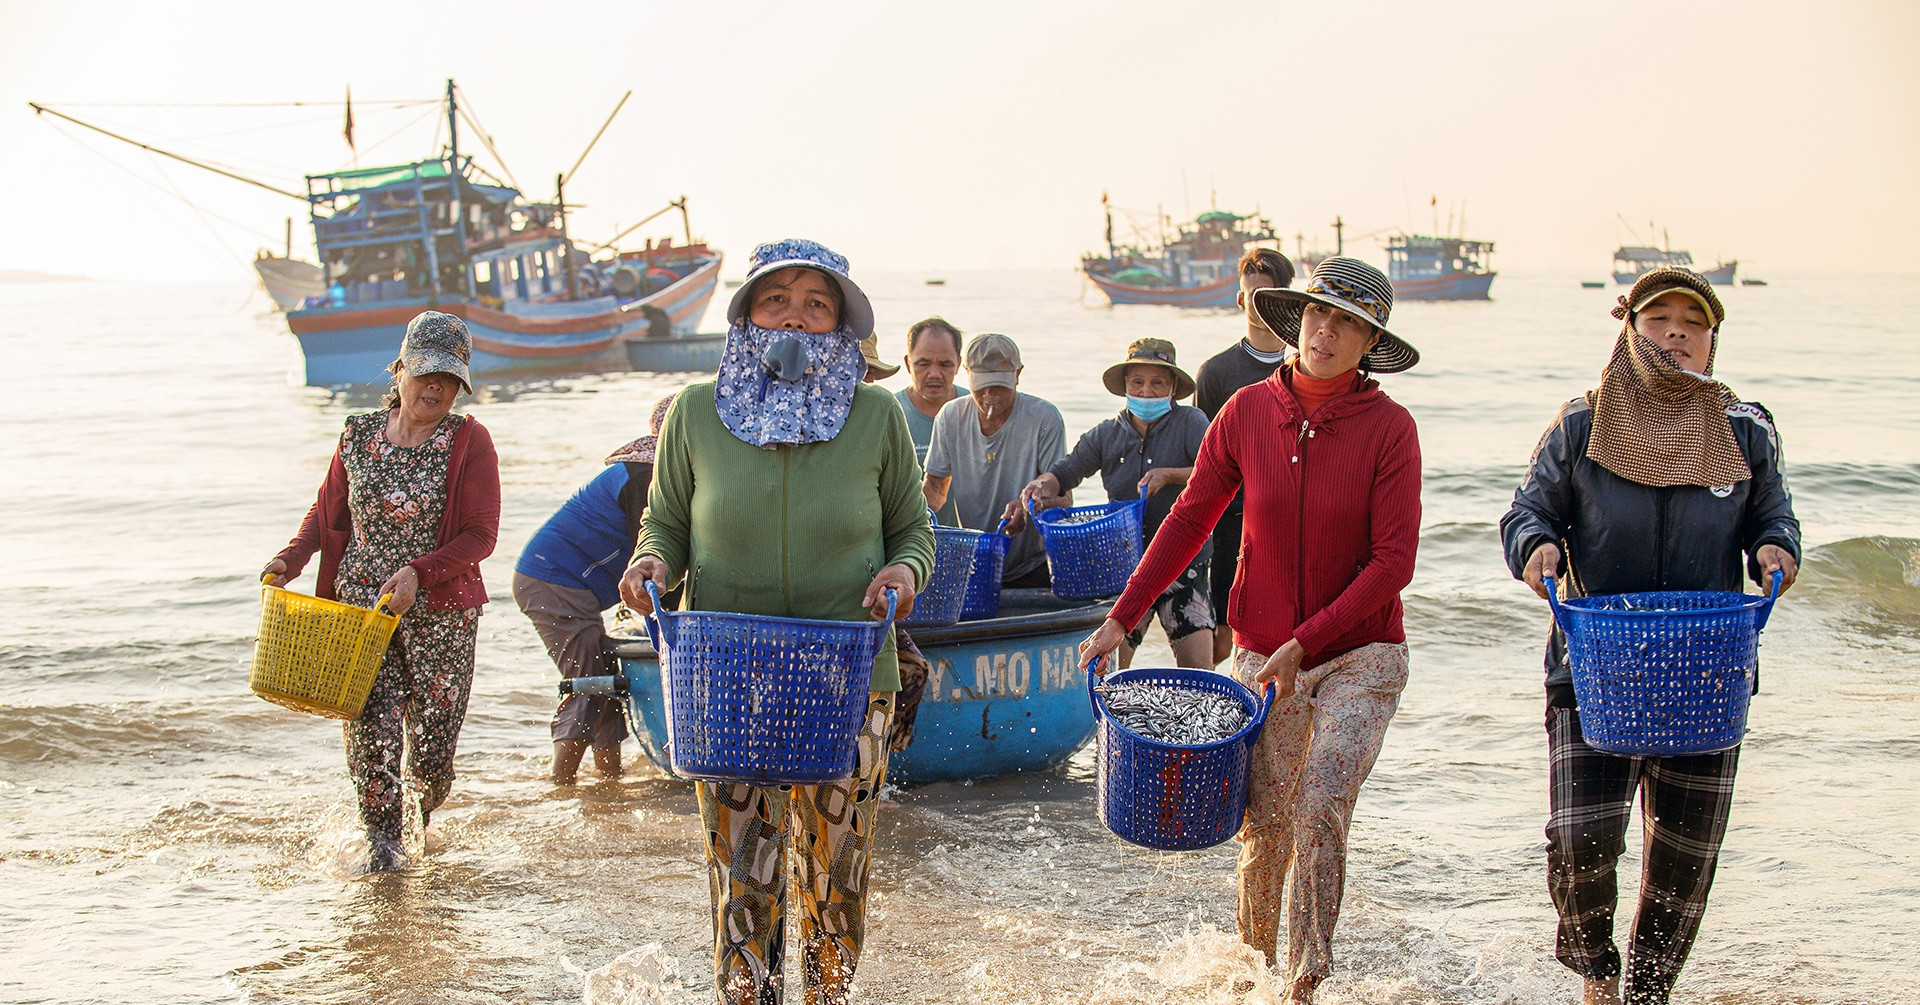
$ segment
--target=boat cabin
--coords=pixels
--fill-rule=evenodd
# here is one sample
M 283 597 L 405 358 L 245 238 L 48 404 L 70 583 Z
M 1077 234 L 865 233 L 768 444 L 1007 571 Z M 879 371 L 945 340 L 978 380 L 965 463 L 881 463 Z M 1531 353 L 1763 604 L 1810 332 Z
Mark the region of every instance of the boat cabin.
M 1474 241 L 1460 238 L 1413 235 L 1402 235 L 1391 238 L 1387 246 L 1389 265 L 1389 279 L 1396 284 L 1410 281 L 1439 279 L 1462 273 L 1481 274 L 1488 271 L 1488 258 L 1494 250 L 1493 242 Z

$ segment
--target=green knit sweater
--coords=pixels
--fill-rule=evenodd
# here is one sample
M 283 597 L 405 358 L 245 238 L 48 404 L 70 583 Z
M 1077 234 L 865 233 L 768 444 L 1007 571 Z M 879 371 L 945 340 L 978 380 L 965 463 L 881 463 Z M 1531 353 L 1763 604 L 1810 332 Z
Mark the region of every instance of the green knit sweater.
M 859 385 L 844 429 L 831 441 L 760 449 L 737 439 L 720 421 L 714 402 L 715 383 L 706 381 L 679 392 L 659 435 L 653 479 L 634 558 L 651 555 L 666 563 L 673 580 L 687 579 L 682 609 L 849 621 L 871 617 L 861 602 L 875 574 L 887 564 L 904 564 L 924 586 L 931 569 L 935 546 L 921 489 L 923 476 L 904 417 L 892 394 L 873 385 Z M 890 634 L 874 664 L 872 691 L 899 689 L 898 667 Z

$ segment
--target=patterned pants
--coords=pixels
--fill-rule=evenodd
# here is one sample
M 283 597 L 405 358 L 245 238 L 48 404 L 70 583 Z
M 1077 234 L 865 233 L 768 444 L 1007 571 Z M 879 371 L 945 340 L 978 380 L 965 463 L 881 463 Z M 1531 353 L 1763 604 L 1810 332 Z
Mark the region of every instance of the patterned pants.
M 1274 703 L 1252 757 L 1248 807 L 1240 839 L 1238 923 L 1243 940 L 1275 963 L 1283 892 L 1287 909 L 1288 981 L 1325 978 L 1331 971 L 1331 940 L 1344 892 L 1346 840 L 1357 795 L 1375 762 L 1408 676 L 1408 650 L 1404 644 L 1374 643 L 1300 673 L 1293 696 Z M 1236 678 L 1249 686 L 1268 657 L 1240 648 L 1233 661 Z
M 360 718 L 342 724 L 349 771 L 359 797 L 359 812 L 370 836 L 398 841 L 403 823 L 402 788 L 403 750 L 406 770 L 420 795 L 423 813 L 429 813 L 444 801 L 454 780 L 453 759 L 472 684 L 479 608 L 445 611 L 427 609 L 423 600 L 407 611 L 396 628 Z
M 783 991 L 785 900 L 789 879 L 787 856 L 790 832 L 798 847 L 792 872 L 797 890 L 807 1005 L 844 1005 L 864 940 L 864 904 L 878 800 L 888 758 L 888 734 L 895 701 L 894 692 L 872 692 L 860 737 L 855 777 L 817 786 L 759 787 L 743 784 L 696 782 L 695 789 L 706 834 L 706 855 L 714 915 L 715 986 L 722 1005 L 780 1005 Z
M 1603 980 L 1622 974 L 1622 960 L 1612 937 L 1617 897 L 1616 862 L 1623 853 L 1636 788 L 1641 796 L 1644 845 L 1640 896 L 1631 931 L 1623 994 L 1626 1005 L 1663 1005 L 1699 930 L 1730 812 L 1739 749 L 1712 754 L 1662 758 L 1625 757 L 1596 751 L 1583 740 L 1576 710 L 1553 707 L 1548 714 L 1551 789 L 1548 837 L 1548 884 L 1559 917 L 1556 956 L 1565 966 L 1589 979 Z

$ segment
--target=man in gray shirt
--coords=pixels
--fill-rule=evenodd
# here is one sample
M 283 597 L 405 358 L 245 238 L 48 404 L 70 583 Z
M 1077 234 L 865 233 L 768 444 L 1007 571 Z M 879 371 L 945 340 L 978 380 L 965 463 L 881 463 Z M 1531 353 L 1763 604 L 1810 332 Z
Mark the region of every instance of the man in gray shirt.
M 1003 570 L 1003 587 L 1050 587 L 1044 547 L 1020 503 L 1021 489 L 1033 478 L 1051 468 L 1066 455 L 1063 416 L 1051 402 L 1016 391 L 1022 366 L 1017 344 L 1005 334 L 979 334 L 968 344 L 964 358 L 972 391 L 945 404 L 935 418 L 926 464 L 925 494 L 930 507 L 938 511 L 952 496 L 962 527 L 992 532 L 1005 517 L 1016 536 L 1010 543 Z

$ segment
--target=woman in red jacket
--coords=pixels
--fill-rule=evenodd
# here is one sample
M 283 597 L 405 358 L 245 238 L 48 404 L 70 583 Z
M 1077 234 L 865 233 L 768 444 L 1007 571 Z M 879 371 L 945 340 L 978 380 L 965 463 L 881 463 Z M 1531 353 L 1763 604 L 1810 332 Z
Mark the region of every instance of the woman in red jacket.
M 1230 399 L 1207 431 L 1188 486 L 1160 528 L 1108 620 L 1081 646 L 1081 661 L 1109 654 L 1198 551 L 1222 512 L 1244 485 L 1245 526 L 1228 612 L 1235 637 L 1234 673 L 1244 684 L 1275 687 L 1275 701 L 1253 757 L 1249 802 L 1240 839 L 1238 921 L 1243 940 L 1275 961 L 1283 891 L 1288 902 L 1288 1002 L 1307 1002 L 1331 968 L 1330 944 L 1344 885 L 1346 837 L 1357 792 L 1371 770 L 1408 674 L 1400 592 L 1411 579 L 1420 523 L 1420 458 L 1415 423 L 1367 374 L 1404 371 L 1419 362 L 1416 350 L 1386 329 L 1393 295 L 1385 275 L 1358 259 L 1334 256 L 1318 265 L 1304 290 L 1266 289 L 1254 292 L 1254 304 L 1266 326 L 1299 351 L 1299 357 Z
M 452 761 L 473 678 L 477 618 L 488 596 L 477 565 L 495 547 L 500 503 L 497 457 L 489 435 L 475 418 L 451 413 L 456 395 L 467 390 L 471 338 L 461 318 L 428 310 L 410 321 L 398 358 L 389 368 L 396 382 L 383 410 L 349 417 L 319 495 L 292 543 L 262 569 L 268 581 L 279 586 L 296 577 L 316 550 L 321 556 L 315 594 L 368 608 L 390 593 L 389 607 L 401 617 L 360 718 L 343 724 L 347 759 L 368 837 L 370 871 L 400 868 L 407 860 L 400 842 L 403 819 L 402 754 L 425 822 L 451 791 Z

